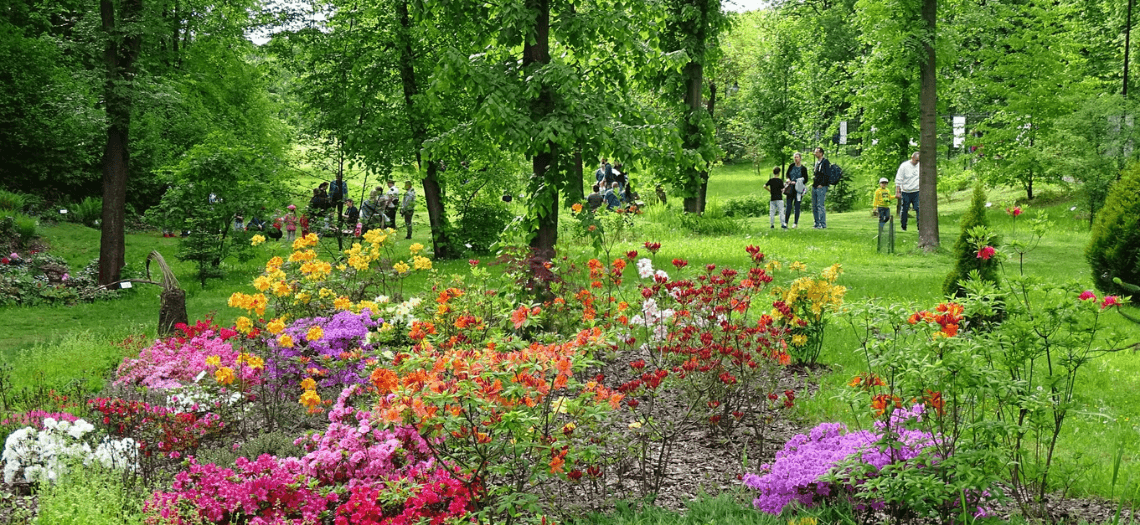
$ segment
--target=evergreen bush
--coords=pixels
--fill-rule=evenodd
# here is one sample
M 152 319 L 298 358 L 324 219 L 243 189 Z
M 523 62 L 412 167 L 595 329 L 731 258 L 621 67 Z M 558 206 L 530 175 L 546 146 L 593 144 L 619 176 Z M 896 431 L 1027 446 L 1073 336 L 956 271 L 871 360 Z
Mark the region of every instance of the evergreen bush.
M 977 248 L 970 243 L 970 230 L 979 226 L 989 227 L 989 223 L 986 217 L 986 193 L 981 183 L 975 185 L 971 203 L 961 220 L 961 233 L 952 250 L 956 261 L 953 269 L 947 276 L 943 286 L 943 291 L 946 296 L 964 297 L 964 291 L 959 282 L 967 278 L 971 271 L 976 270 L 980 273 L 982 279 L 995 283 L 999 280 L 996 261 L 992 259 L 984 259 L 979 256 Z
M 1140 283 L 1140 164 L 1134 164 L 1122 172 L 1121 178 L 1111 186 L 1103 208 L 1099 211 L 1093 225 L 1091 239 L 1086 251 L 1086 258 L 1090 265 L 1093 279 L 1097 288 L 1105 293 L 1126 294 L 1127 290 L 1113 282 L 1114 277 L 1129 283 Z

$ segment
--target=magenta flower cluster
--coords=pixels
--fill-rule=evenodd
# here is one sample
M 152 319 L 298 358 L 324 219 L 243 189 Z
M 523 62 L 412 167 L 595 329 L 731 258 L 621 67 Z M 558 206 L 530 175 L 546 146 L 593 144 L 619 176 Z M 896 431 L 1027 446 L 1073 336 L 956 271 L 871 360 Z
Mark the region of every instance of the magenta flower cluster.
M 373 347 L 367 340 L 369 330 L 384 321 L 372 319 L 370 310 L 365 309 L 361 314 L 355 314 L 350 311 L 341 311 L 329 318 L 321 317 L 296 319 L 282 333 L 290 335 L 295 342 L 293 347 L 281 347 L 276 338 L 267 339 L 270 348 L 267 371 L 269 377 L 287 382 L 298 381 L 304 377 L 313 377 L 321 386 L 338 388 L 356 384 L 368 385 L 367 358 Z M 322 338 L 309 342 L 306 335 L 313 326 L 319 326 L 323 332 Z M 309 359 L 304 356 L 316 356 Z
M 6 426 L 10 425 L 22 427 L 33 427 L 39 430 L 44 430 L 43 420 L 47 418 L 53 419 L 57 421 L 64 421 L 73 422 L 77 421 L 79 417 L 67 412 L 49 412 L 41 410 L 34 410 L 26 412 L 13 414 L 6 418 L 0 421 L 0 426 Z
M 877 421 L 875 431 L 848 432 L 845 426 L 839 423 L 824 423 L 814 428 L 807 434 L 798 434 L 789 440 L 782 451 L 777 452 L 775 463 L 762 465 L 760 474 L 746 474 L 742 480 L 745 485 L 760 492 L 753 504 L 761 511 L 775 515 L 780 514 L 788 504 L 795 503 L 804 508 L 815 506 L 825 499 L 855 493 L 859 487 L 835 487 L 823 480 L 824 476 L 834 472 L 837 466 L 851 460 L 858 460 L 879 470 L 893 462 L 904 462 L 918 456 L 933 443 L 934 436 L 924 431 L 903 429 L 903 422 L 921 416 L 923 410 L 920 404 L 909 410 L 899 410 L 892 414 L 889 426 L 897 435 L 895 439 L 903 446 L 883 452 L 876 445 L 883 437 L 888 425 Z M 882 507 L 882 502 L 872 503 L 872 507 Z
M 320 516 L 339 500 L 339 496 L 332 491 L 313 488 L 307 483 L 303 465 L 298 458 L 278 458 L 268 455 L 262 455 L 254 461 L 238 457 L 234 469 L 220 467 L 214 464 L 199 465 L 192 457 L 189 461 L 189 468 L 176 475 L 170 492 L 156 492 L 147 503 L 143 511 L 161 518 L 164 523 L 199 523 L 203 521 L 214 523 L 248 523 L 252 525 L 306 524 L 318 522 Z
M 367 401 L 363 387 L 352 386 L 344 390 L 329 413 L 330 424 L 327 430 L 296 440 L 307 452 L 302 458 L 280 458 L 264 455 L 253 461 L 239 457 L 233 470 L 212 464 L 200 465 L 191 457 L 188 469 L 176 475 L 172 491 L 154 493 L 147 504 L 146 511 L 153 517 L 177 524 L 207 522 L 217 523 L 292 524 L 326 522 L 331 515 L 339 525 L 366 523 L 390 525 L 410 525 L 427 521 L 441 524 L 445 519 L 465 516 L 470 507 L 470 490 L 465 483 L 435 461 L 426 442 L 410 427 L 389 431 L 373 427 L 374 415 L 350 405 L 357 398 Z M 393 496 L 385 494 L 399 494 L 400 501 L 389 501 Z
M 260 383 L 261 370 L 238 364 L 237 360 L 240 354 L 228 340 L 233 337 L 226 337 L 211 327 L 196 333 L 189 337 L 175 337 L 158 341 L 142 350 L 137 358 L 127 358 L 119 365 L 115 385 L 139 385 L 151 388 L 171 389 L 193 384 L 201 373 L 212 370 L 205 362 L 210 356 L 219 356 L 220 366 L 232 368 L 247 385 Z

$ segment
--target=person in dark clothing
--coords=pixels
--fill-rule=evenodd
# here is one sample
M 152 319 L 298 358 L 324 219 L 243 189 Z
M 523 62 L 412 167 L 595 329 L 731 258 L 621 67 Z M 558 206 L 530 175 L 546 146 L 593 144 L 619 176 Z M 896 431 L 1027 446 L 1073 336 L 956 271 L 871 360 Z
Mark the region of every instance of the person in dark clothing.
M 593 192 L 587 196 L 587 207 L 589 211 L 593 212 L 602 206 L 605 200 L 604 196 L 600 192 L 599 185 L 595 184 L 592 188 Z
M 655 193 L 658 199 L 662 205 L 667 205 L 667 195 L 662 186 L 658 184 L 655 189 Z
M 798 227 L 798 223 L 801 213 L 801 205 L 803 196 L 808 186 L 809 176 L 808 167 L 802 164 L 802 156 L 798 151 L 793 158 L 793 165 L 788 168 L 787 175 L 792 182 L 795 189 L 793 194 L 788 195 L 785 205 L 785 223 L 790 223 L 790 227 L 794 229 Z M 794 210 L 794 221 L 790 220 Z
M 787 229 L 787 224 L 784 213 L 784 208 L 783 193 L 785 185 L 780 175 L 781 171 L 781 167 L 774 167 L 771 178 L 766 182 L 765 187 L 770 191 L 770 204 L 769 208 L 770 228 L 773 228 L 778 216 L 783 229 Z
M 813 188 L 812 197 L 812 203 L 813 215 L 815 223 L 814 228 L 819 229 L 826 229 L 826 211 L 825 204 L 826 196 L 829 185 L 829 177 L 831 165 L 822 147 L 816 147 L 814 154 L 817 160 L 814 167 L 812 184 Z
M 360 211 L 354 204 L 353 199 L 348 199 L 345 201 L 346 207 L 344 211 L 346 221 L 349 225 L 354 227 L 357 222 L 359 222 Z

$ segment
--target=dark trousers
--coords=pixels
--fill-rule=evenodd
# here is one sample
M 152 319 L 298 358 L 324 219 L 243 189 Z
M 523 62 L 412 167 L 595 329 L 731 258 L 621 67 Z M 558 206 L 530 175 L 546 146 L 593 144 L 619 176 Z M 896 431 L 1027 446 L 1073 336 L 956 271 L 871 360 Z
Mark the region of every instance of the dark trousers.
M 919 192 L 902 192 L 901 197 L 901 208 L 900 213 L 902 230 L 907 230 L 908 214 L 908 209 L 912 204 L 916 215 L 916 225 L 919 211 Z
M 801 212 L 801 201 L 793 195 L 788 198 L 785 207 L 785 224 L 798 224 Z M 795 221 L 791 221 L 791 217 L 793 212 L 793 206 L 794 208 Z

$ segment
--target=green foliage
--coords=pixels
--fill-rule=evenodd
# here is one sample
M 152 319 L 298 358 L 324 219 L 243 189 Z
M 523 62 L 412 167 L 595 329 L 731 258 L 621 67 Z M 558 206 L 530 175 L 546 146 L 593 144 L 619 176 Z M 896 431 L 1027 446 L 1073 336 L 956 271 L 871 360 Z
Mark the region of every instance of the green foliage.
M 198 267 L 198 278 L 204 287 L 207 278 L 220 277 L 222 261 L 232 257 L 248 261 L 249 236 L 233 234 L 232 222 L 235 215 L 270 206 L 280 193 L 279 168 L 271 150 L 259 150 L 252 147 L 230 144 L 228 135 L 213 135 L 209 143 L 193 147 L 181 161 L 164 175 L 171 185 L 159 204 L 146 212 L 147 222 L 192 232 L 185 238 L 178 255 L 181 260 L 195 262 Z
M 1070 177 L 1080 184 L 1079 190 L 1088 211 L 1090 228 L 1097 214 L 1104 205 L 1109 188 L 1128 164 L 1140 158 L 1140 150 L 1133 146 L 1140 139 L 1140 127 L 1133 121 L 1140 116 L 1140 104 L 1132 100 L 1113 94 L 1088 98 L 1075 112 L 1058 117 L 1045 148 L 1051 160 L 1049 168 L 1055 178 Z
M 21 213 L 12 212 L 14 213 L 0 213 L 0 247 L 7 245 L 11 245 L 17 248 L 22 248 L 27 246 L 30 241 L 36 237 L 37 224 L 36 220 Z
M 0 211 L 16 212 L 23 211 L 27 201 L 24 195 L 0 189 Z
M 484 198 L 477 198 L 469 203 L 463 210 L 453 233 L 449 237 L 456 243 L 478 254 L 492 253 L 494 245 L 499 242 L 500 236 L 514 217 L 509 208 L 501 201 Z
M 90 466 L 74 465 L 57 483 L 44 487 L 38 501 L 38 517 L 36 523 L 59 525 L 140 525 L 144 523 L 142 508 L 145 499 L 149 494 L 142 485 L 129 483 L 124 479 L 123 473 L 104 468 L 96 464 Z
M 264 454 L 268 454 L 278 457 L 302 457 L 305 453 L 304 449 L 294 444 L 296 437 L 292 432 L 288 433 L 275 431 L 260 433 L 244 442 L 236 450 L 226 449 L 210 449 L 199 455 L 198 459 L 201 464 L 214 463 L 220 465 L 232 465 L 236 459 L 240 457 L 255 459 Z
M 740 218 L 751 217 L 762 218 L 768 216 L 769 208 L 769 199 L 756 195 L 744 195 L 746 196 L 730 198 L 724 203 L 724 213 L 726 217 Z
M 978 256 L 979 247 L 971 242 L 972 231 L 979 227 L 989 227 L 989 222 L 986 216 L 986 194 L 982 184 L 978 182 L 975 186 L 970 206 L 960 220 L 961 232 L 951 252 L 955 258 L 954 267 L 945 279 L 942 289 L 945 296 L 962 296 L 965 292 L 961 284 L 972 272 L 977 271 L 981 279 L 994 283 L 998 282 L 997 263 L 996 259 L 984 259 Z
M 699 215 L 690 213 L 681 214 L 679 218 L 682 226 L 695 234 L 712 236 L 733 234 L 741 230 L 741 224 L 738 219 L 728 216 L 717 200 L 709 200 L 704 213 Z
M 1110 187 L 1104 207 L 1094 222 L 1090 241 L 1085 253 L 1086 258 L 1091 268 L 1093 280 L 1097 288 L 1107 293 L 1123 294 L 1127 291 L 1112 281 L 1116 278 L 1129 283 L 1140 283 L 1140 164 L 1135 164 L 1124 171 L 1120 179 Z
M 67 208 L 69 213 L 64 216 L 67 220 L 91 227 L 95 227 L 102 215 L 102 198 L 96 197 L 86 197 L 82 200 L 68 207 Z

